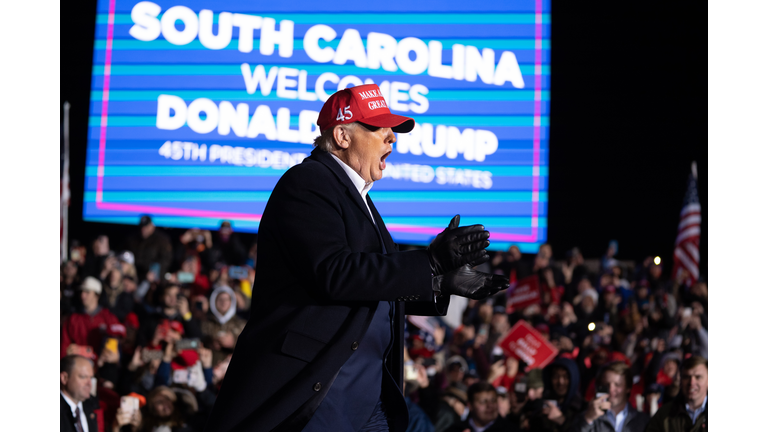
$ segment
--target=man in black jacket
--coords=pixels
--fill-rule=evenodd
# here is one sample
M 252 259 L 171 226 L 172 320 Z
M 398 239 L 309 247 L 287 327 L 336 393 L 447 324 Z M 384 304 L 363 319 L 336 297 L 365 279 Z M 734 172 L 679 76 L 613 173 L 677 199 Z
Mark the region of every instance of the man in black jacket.
M 90 397 L 93 373 L 93 363 L 87 358 L 77 355 L 69 355 L 62 358 L 60 362 L 60 432 L 98 432 L 96 415 L 93 411 L 99 407 L 97 399 Z
M 239 338 L 206 431 L 312 431 L 405 430 L 408 423 L 407 407 L 402 395 L 402 374 L 404 314 L 445 315 L 451 294 L 482 299 L 509 285 L 506 278 L 474 271 L 470 266 L 487 261 L 488 232 L 480 225 L 459 228 L 458 214 L 426 250 L 399 252 L 367 192 L 375 181 L 381 179 L 397 132 L 409 132 L 415 124 L 413 119 L 391 114 L 377 86 L 373 84 L 338 91 L 325 103 L 317 121 L 321 132 L 312 155 L 286 172 L 275 187 L 260 222 L 258 255 L 251 318 Z

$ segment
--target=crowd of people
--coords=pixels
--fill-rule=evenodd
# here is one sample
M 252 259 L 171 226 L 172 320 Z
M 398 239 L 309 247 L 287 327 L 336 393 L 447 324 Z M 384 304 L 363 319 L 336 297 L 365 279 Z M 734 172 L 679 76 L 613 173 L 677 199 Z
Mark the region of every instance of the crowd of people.
M 410 419 L 408 431 L 422 432 L 567 431 L 706 431 L 707 405 L 707 286 L 702 281 L 691 286 L 662 277 L 662 265 L 649 258 L 633 267 L 616 260 L 616 245 L 611 243 L 597 268 L 589 268 L 577 247 L 557 261 L 548 243 L 541 246 L 537 255 L 524 255 L 515 247 L 494 254 L 481 270 L 510 277 L 511 288 L 483 301 L 454 297 L 446 317 L 407 317 L 404 391 Z M 258 287 L 252 286 L 257 258 L 256 237 L 234 233 L 232 223 L 224 221 L 216 232 L 196 229 L 167 231 L 157 227 L 146 215 L 125 239 L 119 239 L 125 250 L 112 250 L 107 235 L 98 235 L 88 246 L 72 241 L 68 260 L 61 265 L 61 431 L 201 431 L 215 400 L 238 337 L 249 318 L 251 301 L 258 302 Z M 558 351 L 556 357 L 545 365 L 529 364 L 500 347 L 512 327 L 522 319 Z M 541 301 L 516 309 L 509 299 L 518 281 L 537 277 Z

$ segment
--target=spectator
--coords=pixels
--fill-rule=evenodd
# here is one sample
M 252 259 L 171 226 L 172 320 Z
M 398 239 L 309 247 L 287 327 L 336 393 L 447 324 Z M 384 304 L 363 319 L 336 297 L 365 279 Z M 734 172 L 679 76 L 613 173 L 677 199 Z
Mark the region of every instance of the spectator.
M 135 304 L 135 300 L 134 296 L 137 289 L 137 282 L 135 276 L 128 274 L 121 274 L 121 285 L 119 294 L 116 297 L 114 303 L 110 306 L 110 310 L 121 322 L 125 320 L 128 314 L 133 311 Z
M 618 241 L 614 240 L 610 240 L 606 253 L 603 257 L 601 263 L 601 271 L 608 271 L 613 267 L 619 265 L 618 261 L 614 258 L 618 251 Z
M 101 279 L 103 277 L 100 274 L 104 266 L 105 261 L 109 257 L 110 249 L 110 245 L 108 236 L 102 234 L 97 236 L 92 243 L 92 254 L 87 256 L 84 260 L 83 269 L 86 276 L 94 276 Z
M 218 363 L 225 357 L 232 352 L 237 339 L 245 326 L 245 321 L 236 315 L 236 307 L 235 294 L 233 290 L 227 286 L 219 286 L 211 293 L 209 312 L 205 320 L 201 323 L 203 336 L 208 340 L 212 340 L 213 352 L 213 359 L 214 363 Z
M 522 260 L 521 262 L 522 255 L 519 249 L 516 245 L 511 245 L 506 254 L 497 253 L 492 264 L 496 267 L 499 273 L 510 278 L 510 283 L 516 282 L 527 275 L 526 274 L 525 270 L 521 270 Z
M 187 416 L 190 416 L 197 411 L 197 403 L 194 397 L 188 391 L 178 388 L 172 389 L 166 386 L 158 386 L 151 392 L 147 398 L 147 404 L 144 410 L 141 430 L 151 432 L 167 431 L 174 432 L 192 432 L 193 430 L 187 423 Z
M 484 382 L 478 382 L 469 387 L 468 394 L 469 410 L 469 414 L 466 420 L 452 426 L 448 431 L 453 432 L 462 432 L 466 430 L 473 432 L 478 432 L 517 431 L 518 427 L 499 416 L 498 397 L 496 389 L 490 383 Z
M 78 274 L 78 267 L 76 262 L 69 260 L 64 263 L 61 267 L 60 286 L 60 302 L 61 316 L 63 318 L 74 312 L 77 304 L 75 297 L 75 293 L 77 288 L 80 283 L 80 278 Z
M 468 367 L 467 362 L 462 356 L 456 355 L 449 358 L 447 362 L 447 378 L 449 385 L 454 384 L 459 384 L 463 385 L 464 376 L 468 371 Z
M 605 366 L 598 377 L 598 382 L 605 387 L 607 393 L 593 399 L 588 405 L 587 410 L 574 421 L 571 432 L 643 432 L 649 422 L 649 418 L 647 414 L 639 412 L 630 405 L 628 401 L 633 381 L 631 371 L 627 364 L 621 361 L 616 361 Z
M 434 423 L 435 432 L 443 432 L 454 424 L 461 422 L 465 415 L 467 408 L 467 398 L 466 387 L 460 384 L 456 384 L 447 387 L 444 392 L 440 401 Z
M 65 432 L 98 432 L 97 420 L 95 412 L 99 407 L 98 401 L 91 397 L 92 379 L 94 375 L 92 361 L 79 355 L 68 355 L 61 358 L 60 363 L 60 431 Z
M 509 392 L 507 388 L 502 386 L 498 386 L 500 387 L 496 387 L 497 393 L 497 399 L 499 414 L 502 418 L 506 418 L 510 412 L 510 405 Z
M 245 248 L 238 234 L 233 231 L 231 222 L 227 221 L 223 221 L 220 226 L 219 230 L 213 238 L 213 245 L 211 253 L 212 262 L 216 262 L 222 260 L 231 265 L 240 266 L 245 265 L 248 256 L 248 252 Z
M 679 432 L 706 431 L 707 415 L 708 375 L 708 361 L 701 356 L 693 356 L 683 361 L 682 372 L 681 396 L 667 403 L 658 410 L 651 420 L 647 428 L 647 432 Z
M 102 291 L 102 284 L 95 278 L 90 276 L 85 278 L 80 288 L 80 296 L 82 303 L 82 310 L 69 316 L 62 327 L 62 332 L 60 348 L 60 357 L 70 354 L 80 353 L 87 348 L 93 354 L 100 348 L 106 328 L 113 324 L 119 324 L 118 320 L 110 311 L 99 306 L 99 297 Z
M 543 370 L 543 379 L 545 388 L 543 397 L 545 401 L 540 414 L 531 416 L 529 422 L 531 430 L 540 431 L 567 431 L 575 418 L 582 410 L 582 399 L 578 391 L 580 375 L 576 363 L 568 358 L 558 358 Z
M 172 261 L 173 253 L 172 245 L 169 236 L 156 228 L 150 216 L 146 215 L 141 217 L 139 224 L 139 235 L 127 239 L 135 258 L 136 269 L 140 279 L 145 279 L 151 267 L 155 263 L 159 265 L 159 272 L 148 278 L 159 278 L 164 275 L 168 270 Z
M 124 251 L 117 256 L 120 267 L 120 269 L 123 275 L 129 275 L 135 278 L 137 277 L 137 274 L 135 266 L 135 258 L 133 253 L 129 251 Z

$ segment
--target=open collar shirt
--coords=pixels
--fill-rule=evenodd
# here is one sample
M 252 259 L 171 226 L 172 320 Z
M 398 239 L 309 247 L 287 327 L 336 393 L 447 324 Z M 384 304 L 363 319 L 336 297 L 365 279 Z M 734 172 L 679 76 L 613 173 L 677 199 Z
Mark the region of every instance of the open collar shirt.
M 621 432 L 622 430 L 628 414 L 629 403 L 627 401 L 623 410 L 616 414 L 610 409 L 606 412 L 605 416 L 614 427 L 615 432 Z
M 687 413 L 690 417 L 693 423 L 695 424 L 696 420 L 701 413 L 703 413 L 706 408 L 707 402 L 707 397 L 709 396 L 705 396 L 705 398 L 702 404 L 698 409 L 692 410 L 689 405 L 690 404 L 685 403 L 685 408 Z
M 374 220 L 372 213 L 366 199 L 368 193 L 373 186 L 373 182 L 367 182 L 355 171 L 338 157 L 331 153 L 329 153 L 339 164 L 348 176 L 360 194 L 368 210 L 372 220 Z

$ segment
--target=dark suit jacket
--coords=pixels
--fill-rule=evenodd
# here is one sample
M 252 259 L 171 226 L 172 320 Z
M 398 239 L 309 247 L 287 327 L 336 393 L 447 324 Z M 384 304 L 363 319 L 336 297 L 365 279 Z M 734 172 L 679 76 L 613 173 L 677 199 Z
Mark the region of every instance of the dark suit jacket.
M 396 381 L 402 376 L 403 342 L 403 314 L 442 315 L 447 311 L 448 298 L 434 302 L 431 286 L 431 274 L 428 256 L 425 250 L 399 252 L 370 198 L 368 202 L 388 253 L 382 254 L 382 243 L 362 198 L 347 175 L 329 153 L 316 149 L 303 163 L 288 170 L 276 185 L 264 211 L 259 230 L 259 245 L 251 317 L 238 339 L 234 354 L 205 431 L 269 431 L 291 416 L 313 396 L 320 394 L 360 343 L 379 301 L 396 301 L 395 339 L 388 365 Z M 395 417 L 390 424 L 391 430 L 405 430 L 408 422 L 407 408 L 401 394 L 387 404 L 388 413 Z
M 60 394 L 60 432 L 76 432 L 75 424 L 74 422 L 75 418 L 69 405 L 64 398 Z M 99 408 L 98 402 L 96 398 L 91 398 L 83 402 L 83 414 L 87 420 L 89 432 L 98 432 L 98 425 L 96 415 L 94 411 Z

